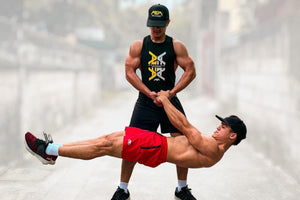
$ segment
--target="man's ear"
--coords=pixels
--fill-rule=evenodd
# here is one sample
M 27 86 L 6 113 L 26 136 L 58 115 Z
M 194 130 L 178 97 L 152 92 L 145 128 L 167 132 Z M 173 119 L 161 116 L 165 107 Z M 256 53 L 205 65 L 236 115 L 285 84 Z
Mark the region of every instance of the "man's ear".
M 237 134 L 233 132 L 230 134 L 230 139 L 235 140 L 237 138 Z
M 166 26 L 168 26 L 170 22 L 170 19 L 169 19 Z

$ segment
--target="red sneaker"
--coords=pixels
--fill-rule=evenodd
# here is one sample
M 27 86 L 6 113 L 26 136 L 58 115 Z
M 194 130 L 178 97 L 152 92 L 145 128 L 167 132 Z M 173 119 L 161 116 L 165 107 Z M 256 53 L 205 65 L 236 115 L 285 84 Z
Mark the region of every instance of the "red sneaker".
M 45 140 L 42 140 L 37 138 L 32 134 L 29 132 L 28 131 L 25 135 L 25 146 L 28 151 L 33 155 L 39 159 L 44 165 L 49 164 L 54 165 L 57 158 L 57 156 L 54 156 L 46 154 L 46 149 L 49 143 L 53 143 L 51 136 L 44 133 Z M 48 139 L 51 138 L 50 140 Z

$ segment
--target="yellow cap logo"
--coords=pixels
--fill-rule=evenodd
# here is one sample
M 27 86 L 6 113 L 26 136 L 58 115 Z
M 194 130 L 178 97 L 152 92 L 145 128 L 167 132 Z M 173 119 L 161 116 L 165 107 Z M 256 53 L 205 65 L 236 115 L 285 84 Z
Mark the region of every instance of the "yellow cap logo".
M 162 15 L 164 14 L 160 11 L 152 11 L 151 14 L 151 16 L 158 17 L 164 16 Z

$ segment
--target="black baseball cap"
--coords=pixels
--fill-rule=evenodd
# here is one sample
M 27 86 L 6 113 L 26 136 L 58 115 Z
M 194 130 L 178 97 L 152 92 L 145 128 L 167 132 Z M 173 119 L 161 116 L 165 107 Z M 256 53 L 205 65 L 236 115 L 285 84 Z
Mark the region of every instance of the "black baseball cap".
M 242 120 L 238 117 L 234 115 L 228 116 L 230 117 L 223 118 L 217 115 L 216 116 L 217 118 L 226 124 L 230 126 L 233 131 L 233 132 L 237 134 L 237 138 L 235 142 L 232 144 L 237 145 L 241 140 L 246 138 L 247 129 L 246 126 Z
M 163 5 L 159 4 L 156 4 L 149 8 L 148 13 L 147 27 L 165 27 L 167 24 L 169 20 L 169 13 L 168 8 Z

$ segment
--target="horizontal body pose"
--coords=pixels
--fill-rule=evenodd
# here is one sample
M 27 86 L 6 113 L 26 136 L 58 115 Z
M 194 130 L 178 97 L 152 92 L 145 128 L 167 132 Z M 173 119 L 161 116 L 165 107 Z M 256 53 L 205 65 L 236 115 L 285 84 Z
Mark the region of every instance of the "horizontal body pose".
M 54 164 L 57 156 L 88 160 L 106 155 L 124 159 L 130 161 L 136 161 L 140 163 L 151 167 L 155 167 L 164 162 L 169 162 L 185 168 L 193 168 L 210 167 L 220 160 L 228 148 L 232 145 L 237 145 L 240 141 L 246 137 L 246 127 L 242 120 L 233 115 L 225 118 L 217 117 L 222 122 L 211 136 L 204 135 L 192 125 L 188 121 L 185 116 L 172 105 L 169 100 L 169 91 L 162 91 L 158 93 L 157 101 L 161 102 L 172 124 L 185 135 L 174 137 L 166 137 L 156 133 L 132 127 L 126 127 L 124 131 L 117 132 L 94 139 L 65 144 L 53 143 L 51 139 L 40 140 L 28 132 L 25 135 L 25 143 L 27 150 L 37 157 L 43 164 Z

